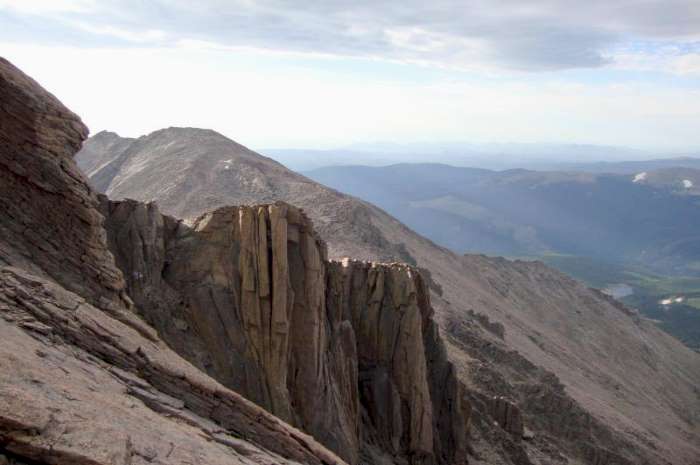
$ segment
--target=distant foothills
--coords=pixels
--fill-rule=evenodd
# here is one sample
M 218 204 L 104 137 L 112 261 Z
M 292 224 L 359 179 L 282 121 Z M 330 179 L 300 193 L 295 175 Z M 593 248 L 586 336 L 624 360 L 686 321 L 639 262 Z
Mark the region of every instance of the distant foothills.
M 340 148 L 320 150 L 310 149 L 263 148 L 258 151 L 275 159 L 289 168 L 298 171 L 306 171 L 328 166 L 360 165 L 365 166 L 385 166 L 404 163 L 440 163 L 454 166 L 500 170 L 513 169 L 525 169 L 555 171 L 565 171 L 569 170 L 625 174 L 647 170 L 681 166 L 700 169 L 700 148 L 679 150 L 647 151 L 625 147 L 585 144 L 494 143 L 482 144 L 453 143 L 409 144 L 375 143 L 371 144 L 355 144 Z

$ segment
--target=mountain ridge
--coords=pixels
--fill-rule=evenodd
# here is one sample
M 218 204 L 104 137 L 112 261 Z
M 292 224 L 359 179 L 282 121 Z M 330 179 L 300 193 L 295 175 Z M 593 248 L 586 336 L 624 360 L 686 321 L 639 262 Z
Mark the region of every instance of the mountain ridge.
M 131 166 L 144 166 L 140 177 L 122 176 L 114 188 L 105 189 L 112 196 L 156 200 L 164 212 L 186 219 L 218 205 L 284 200 L 300 206 L 312 219 L 320 235 L 329 243 L 329 257 L 352 256 L 367 260 L 406 261 L 429 273 L 425 280 L 434 282 L 432 299 L 436 312 L 435 316 L 448 342 L 448 354 L 471 389 L 470 400 L 474 404 L 473 463 L 538 463 L 553 459 L 545 444 L 580 458 L 615 450 L 618 462 L 635 455 L 631 463 L 669 463 L 661 454 L 686 464 L 694 454 L 693 412 L 689 423 L 682 419 L 678 404 L 697 413 L 698 399 L 692 388 L 698 364 L 697 356 L 652 325 L 634 325 L 635 316 L 620 311 L 614 303 L 559 274 L 543 273 L 535 282 L 537 294 L 528 294 L 525 285 L 531 278 L 513 274 L 513 265 L 493 259 L 460 257 L 418 235 L 377 207 L 317 184 L 262 157 L 248 166 L 236 146 L 203 145 L 203 140 L 191 145 L 185 139 L 174 141 L 178 154 L 189 159 L 172 168 L 158 163 L 165 155 L 164 145 L 140 146 Z M 482 396 L 496 387 L 520 407 L 526 425 L 536 425 L 538 441 L 495 447 L 492 438 L 499 437 L 489 420 L 492 400 Z M 645 377 L 661 369 L 659 385 L 649 387 L 624 380 L 625 360 L 610 359 L 599 349 L 593 350 L 583 334 L 590 331 L 610 351 L 624 343 L 644 350 L 639 340 L 646 338 L 656 341 L 650 350 L 657 367 L 634 363 Z M 561 423 L 539 423 L 537 415 L 551 401 L 550 396 L 570 407 L 559 414 Z M 599 318 L 586 317 L 574 323 L 567 316 L 572 301 L 581 316 L 592 310 Z M 682 377 L 657 362 L 665 359 L 684 367 Z M 597 369 L 621 381 L 619 389 L 596 373 Z M 531 387 L 522 392 L 514 387 L 519 376 Z M 657 398 L 639 409 L 637 398 Z M 670 423 L 662 428 L 651 419 L 660 416 Z M 504 339 L 488 331 L 503 326 Z M 627 350 L 625 357 L 641 360 L 641 355 Z M 507 294 L 515 282 L 518 294 Z M 565 412 L 571 409 L 581 412 L 579 417 Z M 569 431 L 565 437 L 558 432 L 563 428 Z M 572 333 L 579 324 L 585 330 Z M 188 187 L 187 179 L 199 180 Z M 547 311 L 535 310 L 543 304 Z M 479 277 L 487 270 L 488 279 Z M 187 173 L 180 172 L 188 162 Z M 557 318 L 544 318 L 549 312 Z M 562 285 L 566 293 L 555 290 Z
M 327 261 L 325 246 L 302 211 L 282 202 L 251 207 L 226 206 L 201 216 L 192 226 L 160 214 L 154 205 L 133 201 L 113 202 L 93 190 L 72 159 L 88 132 L 80 119 L 8 62 L 0 60 L 0 304 L 0 463 L 72 463 L 80 465 L 167 463 L 292 464 L 331 465 L 360 462 L 434 465 L 466 462 L 469 405 L 446 357 L 421 274 L 407 265 Z M 111 148 L 121 146 L 115 135 L 104 134 Z
M 697 234 L 697 171 L 690 169 L 667 169 L 627 175 L 603 174 L 583 172 L 552 172 L 525 170 L 494 171 L 436 165 L 401 164 L 379 168 L 356 166 L 341 168 L 330 167 L 306 173 L 312 178 L 377 204 L 429 237 L 459 253 L 474 252 L 514 256 L 538 255 L 546 252 L 602 258 L 609 261 L 636 263 L 664 273 L 675 274 L 692 273 L 694 262 L 700 260 L 696 250 Z

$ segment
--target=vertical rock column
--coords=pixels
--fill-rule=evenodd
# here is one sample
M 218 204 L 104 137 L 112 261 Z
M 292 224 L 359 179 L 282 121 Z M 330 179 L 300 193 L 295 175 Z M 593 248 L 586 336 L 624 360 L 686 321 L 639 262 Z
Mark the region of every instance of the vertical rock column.
M 272 282 L 272 309 L 270 329 L 269 328 L 271 342 L 268 369 L 270 374 L 269 383 L 274 384 L 277 389 L 287 391 L 287 371 L 288 349 L 291 310 L 294 303 L 294 295 L 289 292 L 290 283 L 289 274 L 287 242 L 287 206 L 282 204 L 268 206 L 269 218 L 271 226 L 271 232 L 272 268 L 271 272 Z M 288 405 L 289 400 L 285 395 L 285 401 Z
M 433 322 L 428 293 L 420 275 L 408 265 L 326 261 L 326 247 L 313 230 L 310 220 L 298 209 L 283 203 L 258 206 L 225 207 L 200 217 L 191 228 L 167 218 L 158 222 L 155 208 L 145 208 L 132 202 L 105 205 L 110 244 L 125 274 L 140 278 L 127 281 L 138 305 L 168 343 L 203 370 L 281 418 L 309 433 L 352 464 L 390 460 L 415 464 L 463 463 L 468 412 L 462 408 L 462 392 Z
M 279 417 L 291 422 L 293 418 L 287 387 L 287 366 L 289 347 L 290 310 L 295 298 L 289 292 L 289 277 L 287 243 L 287 208 L 283 204 L 257 207 L 238 207 L 238 216 L 240 239 L 239 267 L 241 279 L 241 292 L 239 308 L 245 334 L 248 341 L 247 356 L 253 358 L 262 370 L 262 383 L 267 387 L 270 405 L 266 407 Z
M 433 454 L 433 416 L 422 330 L 422 316 L 416 297 L 415 285 L 408 267 L 401 265 L 379 265 L 360 262 L 346 261 L 331 264 L 333 272 L 344 276 L 342 280 L 334 279 L 328 281 L 334 286 L 343 285 L 343 290 L 334 289 L 328 290 L 331 296 L 342 294 L 343 316 L 351 322 L 356 332 L 358 357 L 360 398 L 369 418 L 370 423 L 365 433 L 365 439 L 371 442 L 379 442 L 384 450 L 399 455 L 412 457 L 416 463 L 429 461 Z
M 245 337 L 249 340 L 247 357 L 255 360 L 263 374 L 262 382 L 269 394 L 269 410 L 309 432 L 353 464 L 358 460 L 359 426 L 357 392 L 357 363 L 354 334 L 351 327 L 329 318 L 326 308 L 326 245 L 319 239 L 307 217 L 299 210 L 283 203 L 257 207 L 239 207 L 241 294 L 240 309 Z

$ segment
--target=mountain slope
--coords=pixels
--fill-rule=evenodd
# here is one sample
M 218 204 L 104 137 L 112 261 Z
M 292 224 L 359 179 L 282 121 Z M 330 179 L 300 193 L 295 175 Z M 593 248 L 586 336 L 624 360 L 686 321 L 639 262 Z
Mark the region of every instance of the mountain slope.
M 309 437 L 202 373 L 168 347 L 137 314 L 125 288 L 125 281 L 108 247 L 98 197 L 72 159 L 87 134 L 87 127 L 54 97 L 4 59 L 0 57 L 0 462 L 16 464 L 59 464 L 94 465 L 163 463 L 176 464 L 342 464 L 339 458 Z
M 91 180 L 110 173 L 109 181 L 102 191 L 112 199 L 129 198 L 148 201 L 157 200 L 163 212 L 181 218 L 192 219 L 218 206 L 265 203 L 283 200 L 306 209 L 314 220 L 315 226 L 324 238 L 333 237 L 329 244 L 329 252 L 332 257 L 348 256 L 359 259 L 385 261 L 394 257 L 411 258 L 401 255 L 400 245 L 388 243 L 376 227 L 371 227 L 370 214 L 385 221 L 390 218 L 374 207 L 328 189 L 319 189 L 317 184 L 305 177 L 292 172 L 273 160 L 261 156 L 213 131 L 189 128 L 170 128 L 154 132 L 146 137 L 137 139 L 125 150 L 110 151 L 110 146 L 103 141 L 112 137 L 109 133 L 100 133 L 89 139 L 75 159 L 82 168 L 86 158 L 105 157 L 104 152 L 111 152 L 113 161 L 92 174 Z
M 683 167 L 671 167 L 660 169 L 643 171 L 634 175 L 633 181 L 654 187 L 658 189 L 664 189 L 680 195 L 688 195 L 695 196 L 700 195 L 700 169 L 696 169 Z
M 685 156 L 681 157 L 634 161 L 574 163 L 561 162 L 549 167 L 542 167 L 542 169 L 560 171 L 582 171 L 600 173 L 611 173 L 633 175 L 637 174 L 641 172 L 672 168 L 679 168 L 700 169 L 700 159 L 696 156 Z
M 302 212 L 287 204 L 224 207 L 201 216 L 191 227 L 160 213 L 155 205 L 133 201 L 113 202 L 91 189 L 71 158 L 88 132 L 79 119 L 10 65 L 0 61 L 0 167 L 0 335 L 0 463 L 71 463 L 79 465 L 166 463 L 295 463 L 337 465 L 352 464 L 444 465 L 467 462 L 469 405 L 434 322 L 428 291 L 420 274 L 405 264 L 386 265 L 356 261 L 328 262 L 325 245 Z
M 695 385 L 700 385 L 700 358 L 680 343 L 606 297 L 540 265 L 514 263 L 475 256 L 460 257 L 418 235 L 377 207 L 316 183 L 213 132 L 205 130 L 170 128 L 133 140 L 124 151 L 105 154 L 102 132 L 88 141 L 77 159 L 81 167 L 91 155 L 112 160 L 92 176 L 110 180 L 104 190 L 110 197 L 157 201 L 163 212 L 190 219 L 207 210 L 229 204 L 287 201 L 303 208 L 329 246 L 329 256 L 412 262 L 429 273 L 437 319 L 448 338 L 448 351 L 469 388 L 474 410 L 472 463 L 565 463 L 566 457 L 574 463 L 666 463 L 691 464 L 700 452 L 698 421 L 700 402 Z M 515 418 L 523 418 L 526 427 L 534 432 L 534 440 L 520 441 L 522 422 Z M 499 392 L 508 402 L 492 397 Z M 501 419 L 497 428 L 489 418 Z M 655 383 L 641 383 L 645 379 L 656 379 Z

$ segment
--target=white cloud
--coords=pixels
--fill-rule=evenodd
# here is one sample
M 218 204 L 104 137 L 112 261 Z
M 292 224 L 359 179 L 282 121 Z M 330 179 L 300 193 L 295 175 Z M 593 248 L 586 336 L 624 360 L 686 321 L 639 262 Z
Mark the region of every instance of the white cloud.
M 187 39 L 221 44 L 227 47 L 242 47 L 292 52 L 381 59 L 464 69 L 495 68 L 536 71 L 603 67 L 610 63 L 611 50 L 640 41 L 691 44 L 700 40 L 700 3 L 696 0 L 647 0 L 629 1 L 589 0 L 585 2 L 570 0 L 436 0 L 429 2 L 421 0 L 359 2 L 346 0 L 331 0 L 300 4 L 278 0 L 203 0 L 196 2 L 181 0 L 101 0 L 0 0 L 0 6 L 14 11 L 44 15 L 48 21 L 70 17 L 69 27 L 119 40 L 153 46 L 167 39 L 172 45 Z M 59 41 L 66 36 L 77 42 L 67 30 L 54 32 L 52 38 Z M 46 26 L 25 35 L 46 34 Z
M 383 140 L 404 142 L 441 141 L 493 142 L 498 141 L 587 143 L 644 147 L 700 146 L 700 92 L 641 83 L 603 84 L 572 83 L 550 77 L 528 82 L 505 79 L 485 79 L 465 81 L 439 79 L 426 82 L 384 79 L 363 80 L 338 72 L 295 66 L 268 68 L 275 60 L 253 53 L 197 49 L 150 48 L 85 50 L 80 48 L 23 46 L 0 43 L 2 53 L 58 96 L 70 108 L 80 115 L 93 131 L 109 129 L 127 136 L 137 136 L 167 126 L 194 126 L 214 129 L 247 145 L 261 147 L 340 146 L 355 142 Z
M 124 40 L 128 42 L 141 43 L 148 43 L 159 42 L 165 40 L 168 34 L 163 31 L 156 29 L 151 29 L 140 31 L 127 29 L 106 25 L 96 26 L 83 21 L 72 21 L 71 23 L 76 27 L 81 30 L 95 34 L 109 36 Z
M 615 53 L 610 56 L 613 63 L 613 67 L 621 70 L 650 71 L 670 73 L 683 76 L 691 76 L 700 75 L 700 52 L 689 52 L 677 46 L 669 45 L 651 51 L 623 51 Z
M 694 53 L 677 57 L 673 60 L 672 65 L 672 69 L 677 73 L 683 75 L 700 75 L 700 53 Z
M 0 10 L 5 9 L 23 13 L 36 14 L 57 13 L 62 12 L 83 13 L 93 11 L 96 7 L 95 0 L 0 0 Z

